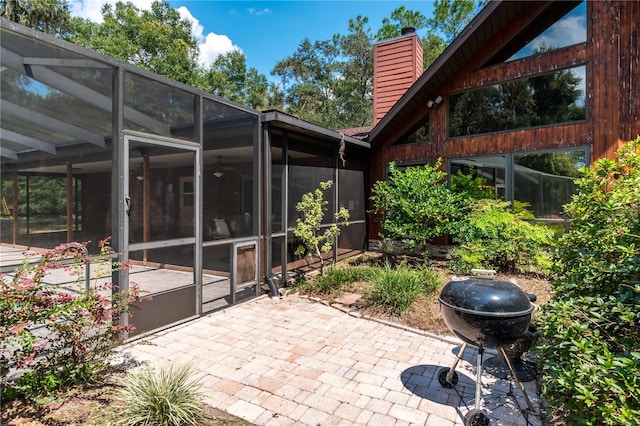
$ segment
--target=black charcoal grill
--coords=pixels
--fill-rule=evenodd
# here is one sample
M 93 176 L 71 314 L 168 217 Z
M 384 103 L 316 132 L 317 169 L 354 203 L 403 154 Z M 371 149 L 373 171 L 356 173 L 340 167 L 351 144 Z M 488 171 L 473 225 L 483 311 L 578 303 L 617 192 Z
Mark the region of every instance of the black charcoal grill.
M 484 349 L 491 348 L 502 352 L 514 378 L 523 393 L 530 410 L 532 405 L 511 363 L 504 352 L 504 348 L 520 339 L 528 329 L 535 306 L 531 302 L 535 300 L 535 296 L 527 294 L 514 283 L 489 278 L 471 277 L 462 277 L 448 282 L 442 290 L 439 297 L 442 316 L 448 328 L 464 342 L 452 367 L 440 370 L 438 380 L 443 387 L 452 388 L 457 384 L 458 378 L 455 368 L 462 357 L 468 344 L 478 348 L 475 407 L 466 414 L 464 419 L 465 425 L 488 425 L 490 421 L 486 412 L 480 409 L 482 360 Z

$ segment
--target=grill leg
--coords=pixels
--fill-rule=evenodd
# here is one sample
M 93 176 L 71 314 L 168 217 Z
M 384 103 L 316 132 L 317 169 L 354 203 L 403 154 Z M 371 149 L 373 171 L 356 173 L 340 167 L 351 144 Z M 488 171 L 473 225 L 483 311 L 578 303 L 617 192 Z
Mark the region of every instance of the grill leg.
M 519 388 L 523 394 L 529 410 L 534 411 L 533 406 L 525 390 L 524 386 L 520 380 L 512 364 L 511 360 L 507 356 L 505 352 L 503 347 L 500 347 L 499 349 L 504 357 L 508 365 L 511 372 L 512 376 L 516 382 Z
M 484 350 L 483 346 L 479 346 L 478 350 L 477 361 L 477 374 L 476 379 L 475 402 L 475 408 L 479 410 L 481 403 L 481 381 L 482 365 L 482 361 Z
M 464 354 L 464 352 L 466 348 L 467 343 L 463 343 L 455 360 L 452 366 L 447 373 L 446 378 L 447 383 L 452 383 L 453 376 L 455 373 L 455 369 L 462 358 Z

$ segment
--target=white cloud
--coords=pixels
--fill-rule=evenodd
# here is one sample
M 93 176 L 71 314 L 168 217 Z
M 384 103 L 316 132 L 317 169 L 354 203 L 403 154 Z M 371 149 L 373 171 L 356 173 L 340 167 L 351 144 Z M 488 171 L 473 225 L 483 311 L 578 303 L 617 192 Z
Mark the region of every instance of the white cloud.
M 535 48 L 539 48 L 543 44 L 547 46 L 560 47 L 567 46 L 586 41 L 586 24 L 584 16 L 567 16 L 556 23 L 534 40 L 535 44 Z
M 182 6 L 177 10 L 182 18 L 191 21 L 192 33 L 198 43 L 199 53 L 199 63 L 203 66 L 207 67 L 220 55 L 234 50 L 241 51 L 239 47 L 234 44 L 228 36 L 216 34 L 212 32 L 205 35 L 203 26 L 191 13 L 186 7 Z M 102 7 L 106 3 L 113 5 L 119 0 L 70 0 L 69 4 L 72 16 L 81 17 L 99 23 L 103 22 L 101 11 Z M 149 10 L 153 0 L 130 0 L 139 10 Z M 271 13 L 268 9 L 254 12 L 258 14 Z
M 199 20 L 194 17 L 186 7 L 182 6 L 177 9 L 183 19 L 190 20 L 192 27 L 192 33 L 198 42 L 199 56 L 198 60 L 201 65 L 206 67 L 210 65 L 219 55 L 227 53 L 234 50 L 241 51 L 239 47 L 234 44 L 228 36 L 216 34 L 212 32 L 204 35 L 204 29 Z
M 260 9 L 260 10 L 253 7 L 249 8 L 248 7 L 247 12 L 250 14 L 259 16 L 262 15 L 266 14 L 270 14 L 272 13 L 270 9 L 266 8 L 264 9 Z
M 101 11 L 104 4 L 108 4 L 115 5 L 118 0 L 70 0 L 69 3 L 71 15 L 84 18 L 96 22 L 100 23 L 103 21 Z M 128 0 L 132 3 L 139 9 L 150 9 L 153 0 Z

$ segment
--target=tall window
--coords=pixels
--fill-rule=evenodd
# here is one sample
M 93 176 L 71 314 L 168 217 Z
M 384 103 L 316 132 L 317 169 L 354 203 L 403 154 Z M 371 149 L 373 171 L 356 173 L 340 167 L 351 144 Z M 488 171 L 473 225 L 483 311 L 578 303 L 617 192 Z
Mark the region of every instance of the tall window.
M 577 188 L 574 180 L 581 176 L 580 168 L 586 166 L 586 150 L 569 150 L 540 153 L 514 155 L 514 199 L 527 204 L 536 217 L 553 218 L 559 218 L 565 204 L 571 201 L 571 196 L 576 193 Z
M 586 66 L 580 66 L 539 75 L 522 78 L 503 83 L 451 95 L 449 105 L 449 137 L 465 136 L 572 122 L 586 120 L 585 96 L 586 92 Z
M 562 48 L 587 41 L 587 2 L 565 1 L 550 2 L 544 13 L 539 16 L 533 18 L 529 24 L 519 30 L 517 35 L 492 56 L 483 66 L 488 66 L 520 59 L 553 50 Z
M 582 176 L 581 169 L 588 164 L 586 148 L 512 154 L 497 156 L 457 158 L 449 160 L 449 177 L 459 174 L 471 175 L 475 178 L 481 178 L 483 194 L 493 194 L 496 198 L 517 202 L 519 207 L 528 210 L 537 218 L 557 219 L 562 217 L 564 205 L 570 202 L 577 189 L 575 180 Z

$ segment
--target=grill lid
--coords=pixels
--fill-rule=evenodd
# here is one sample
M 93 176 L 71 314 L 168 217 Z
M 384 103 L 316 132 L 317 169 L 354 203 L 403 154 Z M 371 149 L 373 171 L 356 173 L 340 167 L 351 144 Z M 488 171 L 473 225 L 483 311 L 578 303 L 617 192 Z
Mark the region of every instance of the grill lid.
M 530 314 L 535 308 L 530 301 L 529 296 L 519 287 L 515 284 L 510 282 L 488 278 L 470 277 L 455 278 L 446 284 L 440 294 L 439 299 L 441 303 L 458 311 L 491 316 L 516 316 Z

